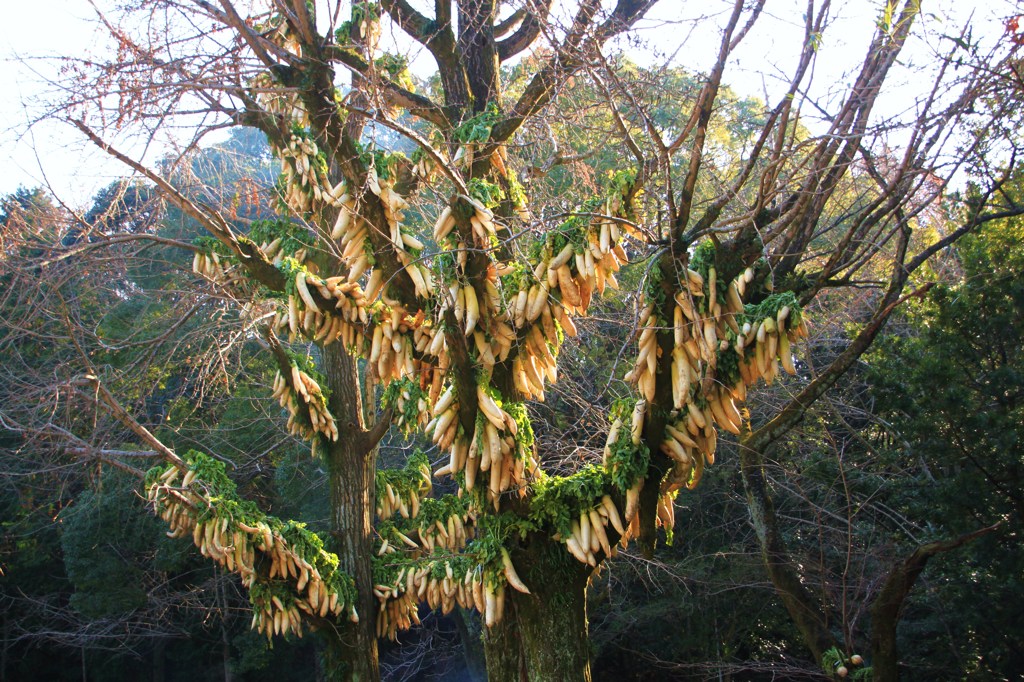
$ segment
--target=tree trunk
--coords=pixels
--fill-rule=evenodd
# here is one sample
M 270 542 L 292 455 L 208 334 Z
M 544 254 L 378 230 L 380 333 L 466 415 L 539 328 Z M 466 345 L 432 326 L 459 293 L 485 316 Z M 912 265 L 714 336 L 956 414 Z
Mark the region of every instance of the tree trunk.
M 506 604 L 506 614 L 501 622 L 489 628 L 485 627 L 482 634 L 482 640 L 484 648 L 487 678 L 488 682 L 528 682 L 523 654 L 522 641 L 519 635 L 519 625 L 514 613 L 514 606 L 511 602 Z
M 581 564 L 567 552 L 562 545 L 540 535 L 533 535 L 526 548 L 513 554 L 513 564 L 532 594 L 519 593 L 507 587 L 504 622 L 489 629 L 484 638 L 489 681 L 494 682 L 589 682 L 591 678 L 586 599 L 586 591 L 591 569 Z
M 337 553 L 341 569 L 354 578 L 358 597 L 359 623 L 341 621 L 336 626 L 320 630 L 325 641 L 324 668 L 326 679 L 365 682 L 376 682 L 379 678 L 378 650 L 375 629 L 376 606 L 372 590 L 371 536 L 374 494 L 376 447 L 368 447 L 363 427 L 359 377 L 353 359 L 336 343 L 323 350 L 325 372 L 331 392 L 329 406 L 338 423 L 340 434 L 338 441 L 327 445 L 327 456 L 332 514 L 332 551 Z
M 231 657 L 230 639 L 228 633 L 228 609 L 227 596 L 225 590 L 225 584 L 226 576 L 218 570 L 217 573 L 216 585 L 218 606 L 220 611 L 221 650 L 224 676 L 223 675 L 224 682 L 233 682 L 233 673 Z
M 836 640 L 827 625 L 827 617 L 822 607 L 806 588 L 796 567 L 793 563 L 781 534 L 763 471 L 763 461 L 760 453 L 741 444 L 740 451 L 740 463 L 751 521 L 758 539 L 767 572 L 771 581 L 816 661 L 820 663 L 824 652 L 836 645 Z
M 874 682 L 895 682 L 899 677 L 898 665 L 897 628 L 906 599 L 928 561 L 937 554 L 955 549 L 976 538 L 995 531 L 999 527 L 998 523 L 947 541 L 936 541 L 919 546 L 910 556 L 894 565 L 877 596 L 871 604 L 871 662 Z
M 9 652 L 11 637 L 11 624 L 9 615 L 5 612 L 3 616 L 3 632 L 2 645 L 0 645 L 0 682 L 7 682 L 8 650 Z

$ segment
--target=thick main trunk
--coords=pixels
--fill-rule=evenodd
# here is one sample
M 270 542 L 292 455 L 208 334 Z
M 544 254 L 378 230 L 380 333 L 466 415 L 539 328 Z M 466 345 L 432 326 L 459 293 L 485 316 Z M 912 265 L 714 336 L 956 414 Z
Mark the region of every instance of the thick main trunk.
M 221 611 L 220 625 L 222 662 L 224 675 L 224 682 L 233 682 L 233 669 L 232 665 L 230 639 L 228 633 L 228 628 L 227 617 L 229 612 L 224 582 L 226 578 L 222 575 L 218 577 L 216 584 L 218 606 Z
M 896 642 L 896 631 L 897 619 L 880 619 L 877 624 L 873 621 L 871 636 L 871 661 L 873 674 L 872 679 L 876 682 L 894 682 L 899 679 L 898 668 L 898 650 Z
M 589 682 L 591 678 L 586 599 L 590 568 L 579 563 L 560 544 L 538 535 L 532 537 L 526 548 L 513 554 L 513 560 L 521 577 L 532 592 L 528 595 L 507 588 L 504 622 L 486 632 L 484 638 L 489 681 L 494 682 Z
M 489 628 L 484 628 L 482 635 L 485 657 L 485 663 L 488 682 L 529 682 L 526 672 L 522 642 L 516 617 L 514 604 L 507 603 L 505 616 L 501 622 Z
M 368 446 L 363 427 L 359 378 L 354 361 L 337 343 L 324 349 L 324 365 L 331 394 L 329 406 L 338 423 L 341 438 L 327 447 L 332 527 L 331 549 L 338 554 L 340 568 L 354 578 L 358 595 L 357 608 L 360 617 L 358 623 L 339 622 L 336 628 L 324 628 L 320 631 L 326 643 L 323 668 L 327 679 L 366 682 L 376 682 L 379 678 L 378 650 L 375 629 L 376 606 L 372 590 L 371 540 L 376 448 Z

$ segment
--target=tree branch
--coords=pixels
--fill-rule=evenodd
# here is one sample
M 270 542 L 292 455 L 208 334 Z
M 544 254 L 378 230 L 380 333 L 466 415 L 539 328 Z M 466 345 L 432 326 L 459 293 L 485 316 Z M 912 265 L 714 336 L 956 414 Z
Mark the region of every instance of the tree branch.
M 94 374 L 88 374 L 72 383 L 77 387 L 88 387 L 92 389 L 91 398 L 97 402 L 104 405 L 114 417 L 148 444 L 164 459 L 182 471 L 187 471 L 187 464 L 175 453 L 128 413 Z
M 118 235 L 105 237 L 101 240 L 92 241 L 63 250 L 53 257 L 40 261 L 40 267 L 46 267 L 91 250 L 117 244 L 138 241 L 148 241 L 181 249 L 185 251 L 200 252 L 199 248 L 192 244 L 151 234 L 138 233 L 134 234 Z
M 284 275 L 269 261 L 256 244 L 247 239 L 240 240 L 236 238 L 223 218 L 217 213 L 198 206 L 182 194 L 166 180 L 140 163 L 120 152 L 106 142 L 80 120 L 73 120 L 72 123 L 100 148 L 129 167 L 145 176 L 158 187 L 172 203 L 198 222 L 233 252 L 256 279 L 273 290 L 280 291 L 284 289 L 285 283 Z
M 526 49 L 535 41 L 548 17 L 553 0 L 539 1 L 528 0 L 528 6 L 519 10 L 506 20 L 494 28 L 495 37 L 503 35 L 521 18 L 522 22 L 517 30 L 507 38 L 498 42 L 497 47 L 499 61 L 504 62 Z
M 378 73 L 371 73 L 370 65 L 362 56 L 350 49 L 335 45 L 326 47 L 325 58 L 341 64 L 360 76 L 371 78 L 381 86 L 389 103 L 407 109 L 411 114 L 421 117 L 439 127 L 444 128 L 450 127 L 451 123 L 443 108 L 428 98 L 410 91 Z
M 950 540 L 932 542 L 919 546 L 907 558 L 893 566 L 880 591 L 871 604 L 871 643 L 873 679 L 879 682 L 895 682 L 899 678 L 896 631 L 906 600 L 916 581 L 930 559 L 938 554 L 956 549 L 973 540 L 996 531 L 1002 525 L 998 523 L 970 532 Z
M 546 66 L 537 72 L 511 110 L 508 117 L 493 127 L 491 139 L 497 143 L 506 141 L 520 128 L 527 119 L 535 114 L 551 100 L 560 84 L 582 67 L 585 57 L 595 47 L 632 26 L 657 0 L 620 0 L 609 18 L 587 38 L 587 29 L 591 24 L 600 4 L 594 0 L 586 0 L 582 4 L 566 37 Z
M 431 40 L 436 32 L 436 24 L 414 8 L 405 0 L 381 0 L 381 5 L 395 23 L 407 34 L 415 40 L 429 49 Z

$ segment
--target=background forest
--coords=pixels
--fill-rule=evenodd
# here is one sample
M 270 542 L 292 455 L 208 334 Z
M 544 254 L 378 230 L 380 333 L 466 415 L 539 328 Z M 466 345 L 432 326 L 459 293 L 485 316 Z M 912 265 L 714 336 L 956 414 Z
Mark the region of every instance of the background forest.
M 101 146 L 134 125 L 153 137 L 177 113 L 191 121 L 200 103 L 209 129 L 149 166 L 125 153 L 125 173 L 81 207 L 27 187 L 0 199 L 0 680 L 1011 679 L 1024 667 L 1024 202 L 1019 151 L 1022 35 L 1012 14 L 1004 34 L 990 46 L 964 27 L 933 38 L 939 74 L 929 95 L 901 115 L 872 114 L 872 101 L 920 12 L 919 3 L 883 3 L 858 72 L 866 86 L 817 101 L 805 95 L 830 3 L 809 3 L 791 89 L 773 102 L 740 95 L 729 87 L 728 54 L 757 22 L 764 3 L 722 3 L 721 52 L 708 68 L 640 66 L 600 41 L 627 29 L 655 3 L 620 2 L 562 27 L 544 3 L 456 3 L 460 36 L 486 14 L 495 68 L 447 64 L 437 37 L 424 38 L 440 74 L 424 81 L 376 42 L 381 25 L 417 36 L 420 14 L 404 2 L 340 4 L 328 30 L 303 27 L 302 9 L 327 22 L 324 8 L 281 0 L 251 21 L 230 21 L 231 3 L 126 3 L 124 25 L 109 17 L 120 53 L 108 62 L 76 61 L 82 90 L 52 113 Z M 309 576 L 276 575 L 260 544 L 248 573 L 203 543 L 203 519 L 266 520 L 277 538 L 317 545 L 318 557 L 333 556 L 335 615 L 294 610 L 290 635 L 270 615 L 272 596 L 301 599 Z M 511 480 L 473 490 L 457 446 L 437 429 L 444 393 L 427 396 L 430 370 L 465 403 L 460 358 L 485 397 L 519 425 L 499 432 L 512 444 Z M 720 320 L 711 358 L 701 349 L 685 391 L 666 379 L 678 366 L 681 317 L 657 323 L 657 287 L 695 272 L 708 317 L 749 271 L 750 291 Z M 204 55 L 168 69 L 159 44 L 124 32 L 153 7 L 220 20 L 240 37 L 224 53 L 259 66 L 197 67 Z M 502 372 L 498 315 L 508 312 L 513 339 L 509 368 L 539 325 L 513 324 L 517 285 L 525 301 L 537 263 L 566 252 L 566 280 L 540 266 L 558 339 L 540 339 L 557 356 L 557 379 L 538 370 L 541 391 Z M 346 389 L 330 344 L 330 314 L 318 294 L 299 293 L 339 272 L 339 282 L 379 289 L 387 310 L 364 308 L 365 348 L 360 335 L 345 341 L 352 360 Z M 539 678 L 546 655 L 529 639 L 542 618 L 520 590 L 524 586 L 556 602 L 562 575 L 579 582 L 583 623 L 566 639 L 565 668 Z M 450 566 L 473 566 L 491 596 L 508 587 L 504 624 L 491 611 L 416 595 L 412 566 L 454 581 Z M 454 350 L 416 351 L 411 379 L 380 370 L 372 329 L 417 318 Z M 367 442 L 363 543 L 350 552 L 330 422 L 342 441 Z M 622 226 L 622 258 L 603 294 L 574 305 L 584 279 L 587 230 Z M 770 371 L 726 383 L 723 356 L 758 334 L 755 308 L 780 321 Z M 326 80 L 339 126 L 318 122 L 311 37 L 349 73 Z M 335 423 L 288 407 L 289 371 L 318 378 Z M 198 490 L 190 527 L 182 531 L 153 513 L 168 508 L 159 486 Z M 642 415 L 628 454 L 644 462 L 628 486 L 613 433 Z M 501 298 L 474 335 L 465 313 L 473 288 Z M 737 422 L 720 414 L 709 386 L 742 383 L 745 400 L 735 397 Z M 609 529 L 581 558 L 567 545 L 587 521 Z M 338 224 L 363 219 L 370 234 L 359 256 Z M 473 410 L 451 434 L 468 448 L 475 419 L 485 440 L 487 421 Z M 674 419 L 707 418 L 708 427 L 672 438 Z M 370 626 L 371 663 L 351 662 Z M 448 542 L 453 516 L 470 528 L 468 540 Z M 545 44 L 506 64 L 503 48 Z M 491 239 L 475 239 L 483 215 L 494 218 Z M 422 270 L 437 280 L 439 294 L 421 289 Z M 349 399 L 358 415 L 346 421 L 337 405 Z M 450 212 L 451 244 L 438 228 Z

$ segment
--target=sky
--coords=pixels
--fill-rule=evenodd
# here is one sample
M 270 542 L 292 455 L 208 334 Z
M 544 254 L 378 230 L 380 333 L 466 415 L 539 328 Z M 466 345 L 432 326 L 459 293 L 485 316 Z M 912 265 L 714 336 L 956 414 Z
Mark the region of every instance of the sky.
M 96 44 L 96 32 L 87 20 L 94 15 L 87 0 L 33 0 L 29 2 L 6 2 L 4 22 L 0 22 L 0 90 L 6 95 L 0 99 L 0 157 L 3 161 L 0 173 L 0 194 L 6 195 L 21 186 L 31 187 L 52 185 L 59 194 L 79 197 L 88 196 L 105 184 L 104 177 L 113 177 L 117 170 L 114 163 L 100 162 L 98 153 L 88 149 L 65 124 L 44 123 L 29 126 L 40 112 L 30 104 L 32 100 L 52 92 L 52 88 L 42 84 L 59 76 L 53 57 L 68 54 L 83 54 Z
M 123 167 L 87 142 L 67 124 L 38 119 L 46 110 L 38 105 L 40 98 L 60 102 L 60 91 L 52 83 L 61 81 L 56 56 L 97 54 L 104 43 L 89 0 L 35 0 L 28 2 L 8 2 L 0 29 L 0 86 L 5 95 L 0 101 L 0 197 L 23 187 L 43 186 L 73 206 L 82 207 L 95 192 L 126 173 Z M 729 85 L 745 95 L 771 98 L 779 84 L 771 75 L 791 67 L 795 59 L 794 38 L 799 45 L 803 3 L 798 0 L 769 0 L 758 32 L 745 41 L 725 76 Z M 715 11 L 722 3 L 663 0 L 635 33 L 648 45 L 642 49 L 625 40 L 619 43 L 640 63 L 658 63 L 673 55 L 676 61 L 692 69 L 701 68 L 701 57 L 712 54 L 718 42 L 717 32 L 697 27 L 701 12 Z M 881 0 L 855 0 L 851 2 L 834 2 L 841 29 L 828 35 L 819 52 L 817 82 L 841 87 L 859 63 L 881 5 Z M 925 2 L 925 29 L 933 34 L 946 33 L 972 15 L 979 32 L 998 38 L 1004 20 L 1021 2 L 988 3 L 981 0 Z M 886 103 L 893 111 L 914 106 L 915 83 L 909 79 L 893 88 L 895 96 Z M 928 61 L 930 53 L 919 46 L 917 51 L 907 53 L 906 60 Z M 429 60 L 420 59 L 413 68 L 425 77 L 430 69 Z M 827 88 L 818 95 L 828 97 Z M 111 0 L 95 0 L 101 5 Z

